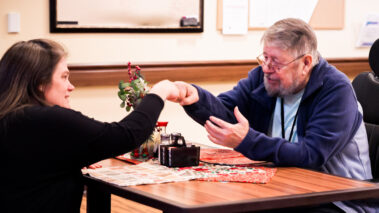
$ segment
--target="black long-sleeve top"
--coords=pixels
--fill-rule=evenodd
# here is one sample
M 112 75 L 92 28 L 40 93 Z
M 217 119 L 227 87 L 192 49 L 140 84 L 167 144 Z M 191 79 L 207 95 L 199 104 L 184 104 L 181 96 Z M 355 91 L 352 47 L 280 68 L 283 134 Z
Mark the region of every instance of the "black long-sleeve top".
M 139 107 L 119 122 L 109 123 L 99 122 L 76 111 L 56 106 L 33 106 L 24 108 L 21 112 L 11 114 L 0 120 L 0 212 L 25 212 L 52 213 L 63 212 L 67 213 L 79 212 L 83 190 L 83 184 L 81 168 L 104 159 L 128 152 L 143 143 L 152 132 L 164 104 L 160 97 L 150 93 L 144 98 Z

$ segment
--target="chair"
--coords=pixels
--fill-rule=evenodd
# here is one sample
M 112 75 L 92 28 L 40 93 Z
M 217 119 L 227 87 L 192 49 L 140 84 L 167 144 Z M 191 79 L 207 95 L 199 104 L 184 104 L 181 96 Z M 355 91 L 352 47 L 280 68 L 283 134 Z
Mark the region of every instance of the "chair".
M 379 182 L 379 38 L 373 44 L 370 50 L 369 55 L 369 63 L 372 71 L 360 73 L 353 81 L 352 84 L 358 99 L 363 109 L 363 119 L 365 123 L 366 127 L 369 145 L 369 152 L 373 177 L 373 182 Z

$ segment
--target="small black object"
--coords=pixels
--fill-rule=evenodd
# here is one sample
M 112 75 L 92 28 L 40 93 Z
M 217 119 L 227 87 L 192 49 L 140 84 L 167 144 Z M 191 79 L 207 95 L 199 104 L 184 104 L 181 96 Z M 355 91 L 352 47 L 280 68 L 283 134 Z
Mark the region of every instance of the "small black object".
M 185 141 L 184 137 L 179 134 L 180 135 L 174 135 L 173 138 L 174 143 L 167 145 L 160 145 L 159 150 L 159 160 L 161 165 L 164 165 L 170 167 L 178 167 L 195 166 L 199 166 L 200 148 L 199 146 L 192 145 L 189 147 L 187 147 Z M 180 139 L 182 142 L 180 145 L 178 142 Z
M 78 21 L 57 21 L 57 24 L 74 25 L 78 25 Z
M 198 26 L 199 24 L 198 20 L 196 19 L 198 18 L 192 17 L 182 17 L 180 20 L 180 25 L 181 27 L 194 26 Z

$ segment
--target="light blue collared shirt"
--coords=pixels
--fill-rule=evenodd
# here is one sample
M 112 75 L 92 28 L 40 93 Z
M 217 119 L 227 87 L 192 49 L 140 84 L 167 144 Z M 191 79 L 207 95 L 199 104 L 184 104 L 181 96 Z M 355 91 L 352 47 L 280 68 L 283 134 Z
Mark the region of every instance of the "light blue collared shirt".
M 292 137 L 290 142 L 295 143 L 299 142 L 298 141 L 297 132 L 297 125 L 294 121 L 299 107 L 302 96 L 303 96 L 304 90 L 301 90 L 301 91 L 293 95 L 289 95 L 283 98 L 284 102 L 284 121 L 285 139 L 288 140 L 290 136 L 292 127 L 294 124 L 293 130 Z M 279 96 L 276 100 L 276 103 L 274 112 L 269 130 L 269 136 L 274 137 L 282 137 L 281 116 L 281 99 Z

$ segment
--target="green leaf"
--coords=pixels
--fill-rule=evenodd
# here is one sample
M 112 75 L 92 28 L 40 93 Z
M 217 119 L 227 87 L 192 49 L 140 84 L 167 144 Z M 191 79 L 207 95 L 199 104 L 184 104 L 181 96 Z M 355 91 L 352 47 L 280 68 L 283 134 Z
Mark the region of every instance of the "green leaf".
M 131 106 L 127 106 L 126 109 L 127 112 L 129 112 L 131 108 Z
M 130 86 L 130 83 L 128 82 L 124 83 L 123 81 L 120 81 L 119 86 L 120 91 L 121 91 L 125 90 L 125 88 Z
M 122 88 L 122 84 L 125 82 L 122 80 L 118 83 L 120 84 L 118 85 L 120 90 L 123 90 L 125 88 Z
M 132 93 L 128 90 L 124 90 L 123 89 L 122 94 L 127 95 L 131 94 Z
M 135 80 L 131 82 L 131 87 L 136 91 L 138 91 L 138 89 L 139 91 L 138 86 L 136 81 L 138 80 Z
M 120 91 L 118 93 L 119 98 L 123 101 L 125 101 L 127 97 L 128 96 Z
M 125 106 L 125 101 L 123 101 L 120 105 L 121 108 L 124 108 Z

